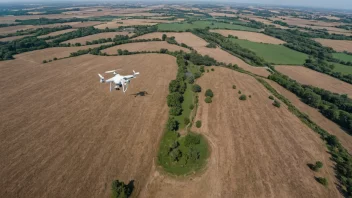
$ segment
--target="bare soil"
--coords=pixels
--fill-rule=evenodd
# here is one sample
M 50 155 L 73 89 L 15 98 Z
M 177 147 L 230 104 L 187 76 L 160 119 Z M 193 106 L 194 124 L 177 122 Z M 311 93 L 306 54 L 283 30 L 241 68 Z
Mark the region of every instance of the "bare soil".
M 168 108 L 166 102 L 169 82 L 175 78 L 177 67 L 175 58 L 169 55 L 153 54 L 140 54 L 127 56 L 109 57 L 87 55 L 61 60 L 46 64 L 35 64 L 21 60 L 4 61 L 0 63 L 0 88 L 1 92 L 0 103 L 0 132 L 1 136 L 0 153 L 1 163 L 0 178 L 0 197 L 111 197 L 111 182 L 116 179 L 127 182 L 134 180 L 136 194 L 144 187 L 149 176 L 168 114 Z M 140 76 L 132 81 L 125 95 L 120 91 L 109 92 L 109 84 L 100 84 L 97 73 L 122 67 L 121 74 L 131 74 L 133 69 L 140 72 Z M 145 90 L 148 94 L 142 97 L 137 94 Z
M 323 45 L 328 47 L 332 47 L 334 50 L 342 52 L 345 51 L 351 52 L 352 54 L 352 41 L 342 40 L 336 40 L 324 39 L 316 38 L 318 39 L 313 39 L 315 40 Z
M 180 51 L 182 50 L 186 52 L 190 52 L 190 50 L 179 46 L 170 44 L 164 41 L 153 41 L 151 42 L 145 42 L 131 43 L 119 45 L 109 48 L 102 50 L 102 52 L 106 52 L 108 54 L 117 54 L 117 50 L 119 49 L 123 50 L 127 50 L 131 52 L 144 51 L 158 51 L 163 48 L 166 49 L 168 49 L 170 51 Z
M 104 32 L 106 33 L 101 33 L 77 38 L 62 42 L 63 43 L 70 43 L 72 44 L 79 43 L 83 45 L 87 44 L 86 43 L 86 41 L 90 41 L 97 40 L 103 38 L 112 38 L 112 39 L 117 35 L 128 35 L 130 36 L 134 34 L 130 34 L 127 32 Z
M 269 80 L 265 80 L 279 93 L 285 97 L 290 100 L 290 102 L 302 112 L 308 115 L 311 120 L 327 131 L 331 134 L 337 136 L 342 145 L 347 149 L 350 154 L 352 154 L 352 136 L 343 130 L 336 124 L 322 115 L 318 110 L 304 103 L 294 94 L 278 84 L 276 82 Z
M 230 30 L 223 30 L 220 29 L 216 30 L 211 30 L 211 32 L 215 32 L 221 34 L 226 37 L 228 37 L 228 35 L 236 36 L 240 39 L 243 39 L 255 42 L 265 43 L 274 44 L 283 44 L 286 42 L 281 40 L 264 34 L 260 33 L 244 31 Z
M 302 66 L 278 66 L 274 68 L 284 74 L 297 81 L 302 84 L 315 86 L 318 87 L 328 90 L 335 93 L 344 94 L 348 94 L 350 98 L 352 95 L 352 85 L 325 74 L 318 72 L 315 71 Z
M 224 68 L 214 67 L 215 71 L 204 74 L 197 82 L 204 89 L 212 89 L 214 93 L 213 103 L 209 104 L 204 103 L 204 94 L 200 94 L 199 101 L 200 105 L 197 113 L 196 120 L 202 120 L 202 128 L 192 128 L 192 130 L 203 134 L 208 140 L 211 147 L 211 153 L 206 170 L 202 174 L 189 178 L 171 178 L 157 171 L 151 176 L 141 193 L 142 197 L 342 197 L 334 184 L 335 180 L 334 173 L 325 145 L 316 133 L 312 131 L 305 125 L 284 106 L 277 108 L 272 105 L 272 101 L 267 97 L 271 94 L 263 86 L 252 77 Z M 306 164 L 321 160 L 324 164 L 323 169 L 317 173 L 310 170 Z M 314 176 L 320 176 L 328 178 L 329 184 L 327 188 L 315 181 Z M 239 101 L 238 89 L 247 95 L 253 96 L 245 101 Z M 232 89 L 233 83 L 237 86 L 236 90 Z

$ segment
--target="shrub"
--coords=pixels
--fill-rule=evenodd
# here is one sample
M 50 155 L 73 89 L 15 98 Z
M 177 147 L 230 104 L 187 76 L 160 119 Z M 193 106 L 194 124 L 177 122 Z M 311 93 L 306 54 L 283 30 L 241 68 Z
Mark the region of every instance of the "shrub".
M 214 71 L 214 68 L 211 68 L 211 71 Z
M 238 94 L 241 94 L 241 91 L 239 89 Z
M 47 63 L 47 60 L 43 60 L 42 63 Z
M 159 50 L 161 51 L 159 52 L 164 54 L 168 52 L 168 49 L 162 48 Z
M 200 142 L 200 135 L 196 134 L 187 134 L 185 138 L 184 146 L 185 145 L 187 147 L 201 143 Z
M 205 96 L 208 97 L 213 97 L 214 94 L 213 93 L 211 89 L 207 89 L 205 93 Z
M 167 129 L 170 131 L 177 131 L 178 129 L 178 127 L 179 123 L 172 117 L 170 117 L 167 122 Z
M 52 62 L 51 58 L 49 61 L 50 62 Z
M 232 88 L 235 89 L 236 89 L 236 85 L 233 85 Z
M 193 84 L 194 82 L 194 77 L 192 76 L 188 78 L 188 82 L 189 84 Z
M 273 105 L 276 107 L 280 108 L 281 104 L 279 101 L 275 100 L 274 99 Z
M 131 184 L 126 185 L 124 182 L 120 182 L 119 180 L 116 180 L 112 182 L 111 191 L 112 189 L 112 198 L 125 198 L 129 197 L 132 193 L 134 186 L 133 188 L 133 183 Z
M 165 35 L 164 33 L 162 36 L 162 41 L 165 41 L 167 37 L 166 33 Z
M 206 45 L 206 47 L 211 48 L 216 48 L 216 45 L 213 43 L 208 43 L 210 44 Z
M 181 115 L 182 113 L 182 108 L 179 106 L 174 106 L 176 107 L 171 107 L 169 111 L 169 114 L 175 116 Z
M 315 177 L 316 181 L 325 186 L 329 185 L 328 184 L 328 180 L 326 178 L 320 177 Z
M 199 120 L 197 121 L 196 122 L 196 127 L 199 128 L 200 128 L 202 124 L 200 120 Z
M 200 66 L 200 72 L 203 73 L 205 72 L 204 66 Z
M 193 104 L 190 104 L 189 109 L 193 110 L 194 106 Z
M 239 98 L 241 100 L 246 100 L 247 99 L 246 95 L 242 94 Z
M 192 87 L 192 91 L 195 92 L 201 92 L 201 88 L 198 84 L 194 84 Z
M 323 167 L 323 163 L 320 161 L 318 161 L 314 164 L 308 164 L 309 168 L 312 170 L 317 172 L 319 169 Z
M 170 93 L 167 97 L 167 103 L 169 107 L 181 106 L 181 104 L 183 101 L 183 96 L 178 92 L 173 92 L 175 93 Z
M 201 77 L 201 73 L 199 72 L 195 72 L 194 75 L 195 80 L 196 79 L 200 77 Z
M 177 148 L 175 149 L 173 149 L 169 154 L 170 157 L 172 161 L 179 161 L 179 160 L 182 156 L 182 152 Z
M 207 103 L 211 103 L 212 102 L 212 98 L 208 96 L 205 98 L 205 102 Z
M 251 98 L 251 95 L 249 95 L 249 98 Z
M 57 60 L 56 56 L 55 58 L 54 56 L 53 60 Z
M 269 99 L 274 100 L 274 97 L 271 95 L 270 94 Z
M 207 69 L 207 72 L 209 72 L 209 69 Z
M 120 49 L 117 50 L 118 54 L 119 55 L 123 55 L 123 51 Z
M 184 124 L 187 125 L 190 123 L 190 119 L 186 117 L 185 119 L 184 117 Z

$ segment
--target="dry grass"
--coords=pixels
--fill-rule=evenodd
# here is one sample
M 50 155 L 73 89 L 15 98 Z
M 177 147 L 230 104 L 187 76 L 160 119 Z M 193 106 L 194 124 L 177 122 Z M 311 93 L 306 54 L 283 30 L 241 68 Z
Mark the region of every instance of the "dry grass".
M 136 195 L 140 189 L 145 189 L 146 181 L 150 175 L 168 113 L 168 108 L 166 102 L 169 82 L 175 78 L 177 67 L 175 58 L 169 55 L 153 54 L 141 54 L 128 56 L 107 57 L 88 55 L 65 59 L 42 65 L 35 65 L 24 60 L 13 60 L 0 63 L 0 88 L 2 95 L 0 99 L 0 119 L 1 149 L 0 156 L 2 160 L 0 174 L 1 179 L 0 186 L 0 197 L 111 197 L 111 182 L 116 179 L 127 182 L 134 180 Z M 120 91 L 109 92 L 109 85 L 99 83 L 97 73 L 122 67 L 122 75 L 131 74 L 133 69 L 141 73 L 139 77 L 133 80 L 125 94 Z M 145 97 L 133 95 L 141 91 L 148 91 Z
M 127 35 L 131 36 L 132 34 L 127 33 L 129 32 L 104 32 L 106 33 L 101 33 L 87 36 L 74 39 L 72 39 L 67 41 L 61 42 L 64 43 L 72 43 L 70 44 L 81 43 L 83 45 L 87 44 L 86 43 L 86 41 L 90 41 L 97 40 L 103 38 L 113 38 L 117 35 Z
M 343 146 L 347 149 L 350 154 L 352 154 L 352 136 L 342 130 L 340 126 L 328 119 L 324 116 L 316 109 L 302 102 L 296 95 L 289 91 L 284 88 L 275 82 L 270 80 L 266 80 L 276 91 L 285 97 L 290 100 L 290 102 L 302 112 L 308 115 L 311 120 L 330 133 L 338 137 L 339 140 Z
M 218 29 L 220 30 L 211 30 L 211 32 L 214 32 L 219 33 L 226 37 L 229 35 L 237 36 L 239 39 L 243 39 L 255 42 L 265 43 L 274 44 L 284 44 L 285 42 L 281 40 L 261 33 L 243 31 L 231 30 L 222 30 Z
M 146 197 L 342 197 L 334 184 L 335 180 L 334 171 L 325 146 L 319 136 L 305 125 L 283 105 L 279 108 L 274 107 L 268 97 L 270 93 L 258 82 L 253 77 L 224 68 L 215 67 L 215 72 L 206 73 L 196 82 L 204 89 L 212 89 L 214 93 L 213 103 L 209 104 L 204 103 L 204 94 L 200 94 L 199 99 L 200 104 L 195 120 L 202 120 L 202 128 L 193 127 L 192 130 L 203 134 L 207 139 L 211 148 L 211 153 L 206 169 L 202 174 L 186 179 L 174 179 L 155 171 L 149 179 L 146 186 L 140 194 Z M 326 188 L 313 179 L 316 174 L 308 168 L 306 164 L 321 160 L 324 164 L 318 175 L 328 178 L 330 185 Z M 238 90 L 247 95 L 253 96 L 245 101 L 239 100 Z M 233 84 L 237 86 L 236 90 L 231 89 Z
M 74 31 L 76 31 L 76 29 L 65 29 L 67 30 L 56 31 L 45 35 L 39 36 L 37 37 L 39 38 L 43 38 L 51 36 L 55 36 L 63 34 Z
M 6 42 L 15 40 L 23 38 L 28 36 L 32 36 L 30 35 L 24 35 L 22 36 L 17 36 L 2 38 L 1 37 L 0 42 Z
M 95 26 L 103 23 L 104 22 L 96 21 L 88 21 L 84 22 L 80 22 L 72 25 L 71 24 L 72 28 L 76 28 L 76 29 L 84 27 Z
M 314 87 L 319 87 L 330 91 L 336 93 L 344 94 L 348 94 L 350 98 L 352 95 L 352 85 L 339 80 L 335 78 L 322 73 L 320 73 L 302 66 L 278 66 L 274 68 L 284 74 L 297 81 L 302 84 L 316 86 Z
M 144 51 L 158 51 L 163 48 L 166 49 L 168 49 L 170 51 L 178 51 L 182 50 L 186 52 L 190 52 L 190 50 L 179 46 L 170 44 L 164 41 L 153 41 L 151 42 L 144 42 L 132 43 L 124 44 L 116 46 L 102 50 L 102 52 L 106 52 L 108 54 L 117 54 L 117 50 L 119 49 L 123 50 L 127 50 L 131 52 Z
M 342 40 L 336 40 L 324 39 L 316 38 L 318 39 L 313 39 L 315 40 L 323 45 L 328 47 L 332 47 L 335 50 L 341 52 L 345 51 L 352 52 L 352 41 Z

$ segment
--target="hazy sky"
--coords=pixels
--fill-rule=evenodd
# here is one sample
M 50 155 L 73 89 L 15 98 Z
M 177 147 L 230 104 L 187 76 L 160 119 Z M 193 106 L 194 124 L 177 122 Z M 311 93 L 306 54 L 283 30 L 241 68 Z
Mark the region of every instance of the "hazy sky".
M 352 0 L 180 0 L 180 2 L 186 2 L 190 3 L 197 2 L 208 2 L 214 4 L 217 2 L 221 3 L 225 2 L 228 3 L 253 3 L 260 4 L 281 5 L 285 5 L 300 6 L 311 7 L 334 8 L 344 9 L 348 9 L 352 10 Z M 64 2 L 94 2 L 98 3 L 111 2 L 136 2 L 134 1 L 141 2 L 146 1 L 150 2 L 154 0 L 131 0 L 133 1 L 125 0 L 102 0 L 98 1 L 90 0 L 10 0 L 12 1 L 6 0 L 0 0 L 0 3 L 23 2 L 29 3 L 34 2 L 44 2 L 48 3 L 53 2 L 53 3 Z M 178 0 L 155 0 L 155 2 L 174 2 L 178 2 Z

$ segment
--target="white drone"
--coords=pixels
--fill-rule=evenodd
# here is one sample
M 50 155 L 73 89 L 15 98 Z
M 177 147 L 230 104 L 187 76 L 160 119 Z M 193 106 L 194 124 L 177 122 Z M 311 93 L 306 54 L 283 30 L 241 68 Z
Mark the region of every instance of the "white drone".
M 123 76 L 115 72 L 118 70 L 110 70 L 112 71 L 107 71 L 104 73 L 113 73 L 114 75 L 115 76 L 106 80 L 105 79 L 102 75 L 98 73 L 98 74 L 100 78 L 100 82 L 102 83 L 106 83 L 104 82 L 110 83 L 110 93 L 112 90 L 112 83 L 115 83 L 115 87 L 114 88 L 118 90 L 122 87 L 123 92 L 126 92 L 131 79 L 136 78 L 136 76 L 140 73 L 133 70 L 133 75 L 129 75 Z

